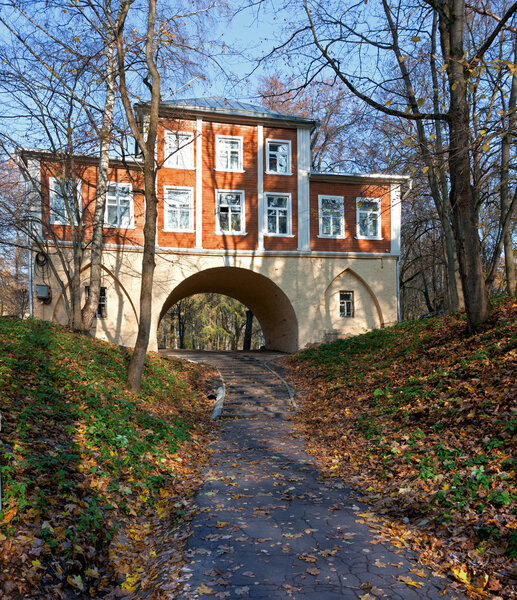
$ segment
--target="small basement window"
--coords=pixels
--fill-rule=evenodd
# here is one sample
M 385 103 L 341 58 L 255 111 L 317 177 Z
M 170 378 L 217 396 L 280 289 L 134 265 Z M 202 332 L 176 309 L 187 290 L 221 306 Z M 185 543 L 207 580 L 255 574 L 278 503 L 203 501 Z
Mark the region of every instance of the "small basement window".
M 354 316 L 354 291 L 340 291 L 339 296 L 340 316 L 350 318 Z
M 100 290 L 98 306 L 95 314 L 95 318 L 99 318 L 103 319 L 107 317 L 107 300 L 106 287 L 101 287 Z M 85 286 L 86 292 L 86 297 L 89 297 L 90 290 L 90 286 Z

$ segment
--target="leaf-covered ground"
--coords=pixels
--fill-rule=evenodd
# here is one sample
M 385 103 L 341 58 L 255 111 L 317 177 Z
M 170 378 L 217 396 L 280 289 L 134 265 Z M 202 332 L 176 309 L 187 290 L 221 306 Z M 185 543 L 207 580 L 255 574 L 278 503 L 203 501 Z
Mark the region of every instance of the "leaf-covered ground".
M 126 595 L 151 587 L 155 598 L 171 584 L 172 566 L 180 557 L 181 538 L 186 535 L 185 523 L 191 509 L 191 498 L 199 483 L 199 472 L 206 458 L 206 440 L 211 406 L 201 391 L 206 370 L 151 354 L 147 357 L 141 394 L 131 394 L 124 383 L 130 354 L 123 348 L 83 336 L 45 322 L 0 319 L 0 470 L 2 482 L 2 510 L 0 514 L 0 598 L 99 598 Z M 165 562 L 170 573 L 163 576 Z
M 366 498 L 374 504 L 387 536 L 418 551 L 422 561 L 463 583 L 472 597 L 515 598 L 517 543 L 517 444 L 517 303 L 505 300 L 495 306 L 490 320 L 476 336 L 466 337 L 464 314 L 408 323 L 306 350 L 293 357 L 286 363 L 299 391 L 301 423 L 308 437 L 311 451 L 319 457 L 326 472 L 362 489 Z

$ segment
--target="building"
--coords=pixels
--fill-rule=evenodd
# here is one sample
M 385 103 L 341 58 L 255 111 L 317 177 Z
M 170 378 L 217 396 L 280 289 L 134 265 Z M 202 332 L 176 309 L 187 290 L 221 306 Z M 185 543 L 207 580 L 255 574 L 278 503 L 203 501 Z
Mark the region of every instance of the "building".
M 400 248 L 401 201 L 410 180 L 402 176 L 311 172 L 311 134 L 318 125 L 314 120 L 284 114 L 253 105 L 217 98 L 185 100 L 161 106 L 156 155 L 158 164 L 157 183 L 159 203 L 153 310 L 155 319 L 149 347 L 156 350 L 156 331 L 161 317 L 181 298 L 204 291 L 232 295 L 252 310 L 262 327 L 268 348 L 291 352 L 306 345 L 362 332 L 398 321 L 397 265 Z M 143 218 L 142 179 L 136 162 L 112 161 L 105 218 L 105 243 L 101 304 L 94 326 L 96 336 L 124 345 L 133 346 L 137 334 Z M 57 158 L 45 152 L 25 151 L 23 157 L 32 173 L 41 181 L 41 209 L 44 225 L 41 236 L 56 235 L 64 248 L 70 241 L 70 215 L 65 214 L 61 190 L 64 183 Z M 46 284 L 51 291 L 51 297 L 34 299 L 35 317 L 67 323 L 62 294 L 54 276 L 35 262 L 33 286 Z M 83 220 L 87 224 L 95 196 L 97 159 L 76 157 L 77 189 L 83 205 Z M 147 104 L 137 105 L 140 121 L 145 128 Z M 87 294 L 88 264 L 83 265 L 84 290 Z

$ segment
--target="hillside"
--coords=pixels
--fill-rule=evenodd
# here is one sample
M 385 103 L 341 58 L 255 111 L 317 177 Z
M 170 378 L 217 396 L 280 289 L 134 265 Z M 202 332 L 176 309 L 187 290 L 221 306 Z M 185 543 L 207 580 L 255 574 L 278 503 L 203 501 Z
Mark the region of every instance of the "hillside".
M 99 598 L 143 587 L 152 576 L 154 589 L 160 589 L 159 568 L 152 562 L 159 559 L 160 544 L 168 549 L 167 560 L 172 561 L 179 529 L 190 509 L 189 500 L 198 484 L 198 473 L 206 457 L 204 448 L 211 406 L 199 391 L 205 370 L 152 355 L 147 358 L 141 394 L 131 394 L 124 384 L 129 355 L 126 349 L 77 334 L 46 322 L 0 319 L 0 378 L 2 509 L 0 513 L 0 590 L 6 598 Z
M 465 316 L 460 314 L 407 323 L 305 350 L 287 361 L 288 372 L 296 385 L 300 402 L 301 427 L 308 438 L 311 450 L 319 458 L 326 473 L 360 489 L 375 508 L 368 524 L 379 531 L 379 540 L 388 537 L 397 544 L 415 549 L 423 562 L 463 583 L 472 597 L 515 598 L 517 543 L 516 433 L 517 428 L 517 303 L 501 300 L 494 308 L 491 319 L 477 336 L 465 337 Z

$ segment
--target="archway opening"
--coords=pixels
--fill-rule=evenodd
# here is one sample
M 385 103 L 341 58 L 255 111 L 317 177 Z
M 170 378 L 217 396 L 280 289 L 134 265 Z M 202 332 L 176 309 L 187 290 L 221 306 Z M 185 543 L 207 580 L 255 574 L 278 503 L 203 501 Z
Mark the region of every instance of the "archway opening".
M 243 304 L 237 300 L 226 295 L 211 293 L 202 293 L 187 297 L 180 300 L 170 308 L 160 321 L 157 340 L 159 349 L 184 349 L 221 351 L 258 350 L 265 346 L 265 341 L 262 329 L 251 311 Z
M 275 283 L 268 278 L 248 269 L 233 267 L 222 267 L 203 270 L 187 278 L 172 291 L 164 303 L 160 315 L 160 322 L 170 309 L 182 299 L 198 294 L 209 293 L 229 296 L 246 306 L 253 314 L 262 329 L 266 349 L 287 352 L 295 352 L 298 348 L 298 323 L 296 315 L 288 297 Z

